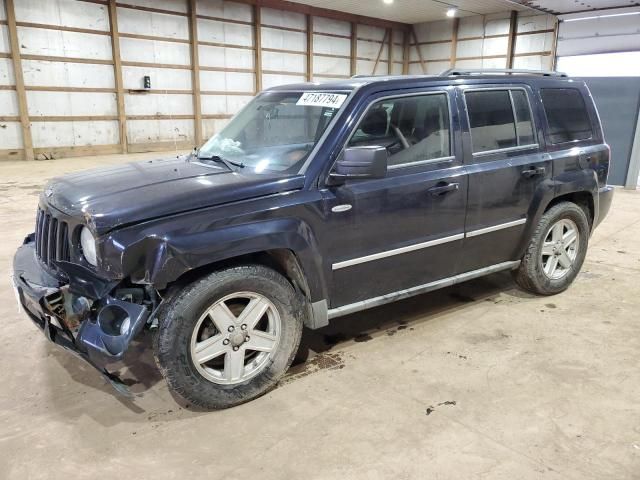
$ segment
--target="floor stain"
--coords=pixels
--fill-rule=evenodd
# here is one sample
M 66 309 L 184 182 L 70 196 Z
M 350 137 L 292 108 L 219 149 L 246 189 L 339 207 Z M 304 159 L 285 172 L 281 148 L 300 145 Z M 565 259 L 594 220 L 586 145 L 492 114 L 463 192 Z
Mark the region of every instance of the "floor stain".
M 445 406 L 456 406 L 458 402 L 451 400 L 453 401 L 446 401 L 438 403 L 434 408 L 433 404 L 426 408 L 425 412 L 426 416 L 428 416 L 436 410 L 436 407 Z
M 545 304 L 545 307 L 552 309 L 558 308 L 557 307 L 556 305 L 552 303 L 547 303 L 549 304 Z
M 342 354 L 338 352 L 325 352 L 317 355 L 307 362 L 292 367 L 278 384 L 279 387 L 313 374 L 326 370 L 338 370 L 344 368 L 345 366 L 344 360 Z
M 361 334 L 354 337 L 354 341 L 360 343 L 369 341 L 373 339 L 370 334 Z

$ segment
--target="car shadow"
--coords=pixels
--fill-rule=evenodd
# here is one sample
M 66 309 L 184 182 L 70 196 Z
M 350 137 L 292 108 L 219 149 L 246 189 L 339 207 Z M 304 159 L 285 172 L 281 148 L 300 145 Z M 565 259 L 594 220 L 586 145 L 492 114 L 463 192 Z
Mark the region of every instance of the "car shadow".
M 501 303 L 519 298 L 532 298 L 533 296 L 517 288 L 508 272 L 501 272 L 492 275 L 345 316 L 334 320 L 326 327 L 316 330 L 304 329 L 299 350 L 292 366 L 278 386 L 282 386 L 321 369 L 341 368 L 338 358 L 332 353 L 351 342 L 365 342 L 378 335 L 393 335 L 398 331 L 413 328 L 417 325 L 432 321 L 443 314 L 467 308 L 469 304 L 481 302 Z M 164 381 L 155 363 L 150 335 L 145 335 L 132 343 L 123 360 L 109 365 L 109 371 L 116 373 L 135 396 L 130 398 L 119 395 L 111 385 L 92 367 L 54 346 L 47 346 L 51 355 L 68 373 L 72 381 L 80 385 L 74 390 L 92 389 L 101 391 L 106 395 L 114 395 L 122 405 L 132 412 L 140 414 L 147 412 L 139 398 L 150 392 L 160 382 Z M 200 411 L 181 398 L 169 392 L 180 408 L 196 412 Z M 52 384 L 51 389 L 60 388 L 58 384 Z

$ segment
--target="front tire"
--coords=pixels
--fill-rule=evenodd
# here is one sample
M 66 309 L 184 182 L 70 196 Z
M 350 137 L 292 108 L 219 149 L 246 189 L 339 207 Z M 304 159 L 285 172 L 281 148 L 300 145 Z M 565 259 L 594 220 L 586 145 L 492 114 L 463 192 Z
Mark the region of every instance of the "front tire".
M 515 272 L 515 280 L 524 289 L 540 295 L 550 295 L 559 293 L 567 289 L 580 271 L 586 255 L 590 228 L 588 219 L 583 209 L 579 206 L 570 202 L 562 202 L 555 205 L 544 213 L 534 233 L 519 267 Z
M 275 385 L 291 365 L 299 345 L 302 331 L 301 304 L 296 292 L 286 279 L 272 269 L 259 265 L 248 265 L 215 272 L 188 285 L 174 297 L 160 315 L 155 345 L 156 360 L 171 389 L 189 402 L 207 409 L 221 409 L 241 404 L 262 395 Z

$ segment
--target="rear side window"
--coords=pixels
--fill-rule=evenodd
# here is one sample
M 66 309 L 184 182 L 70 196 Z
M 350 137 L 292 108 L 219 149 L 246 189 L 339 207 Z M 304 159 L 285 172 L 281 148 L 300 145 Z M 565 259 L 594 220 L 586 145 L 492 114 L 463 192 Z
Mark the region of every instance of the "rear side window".
M 534 129 L 528 100 L 525 92 L 520 89 L 504 90 L 469 91 L 465 93 L 465 98 L 469 115 L 470 129 L 474 153 L 478 153 L 521 146 L 530 145 L 535 143 Z
M 549 133 L 550 141 L 555 144 L 592 138 L 592 127 L 581 92 L 577 89 L 567 88 L 565 89 L 541 89 L 541 95 L 549 127 Z

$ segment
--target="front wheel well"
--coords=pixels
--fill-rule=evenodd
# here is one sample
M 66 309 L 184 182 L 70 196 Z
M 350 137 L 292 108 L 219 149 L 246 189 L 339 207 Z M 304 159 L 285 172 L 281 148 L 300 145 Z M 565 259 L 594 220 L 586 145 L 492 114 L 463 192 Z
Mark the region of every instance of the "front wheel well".
M 559 203 L 566 201 L 574 203 L 583 209 L 589 221 L 589 228 L 593 226 L 595 211 L 594 206 L 593 195 L 589 192 L 582 191 L 580 192 L 574 192 L 565 194 L 554 198 L 546 207 L 545 212 L 549 210 Z

